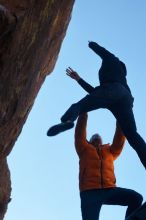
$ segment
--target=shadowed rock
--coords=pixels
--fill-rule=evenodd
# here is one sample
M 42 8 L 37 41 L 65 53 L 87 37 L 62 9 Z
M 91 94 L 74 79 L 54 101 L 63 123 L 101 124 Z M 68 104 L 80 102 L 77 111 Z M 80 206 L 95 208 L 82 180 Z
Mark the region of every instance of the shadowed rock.
M 38 93 L 47 75 L 51 74 L 57 59 L 57 57 L 69 23 L 72 9 L 73 8 L 74 0 L 43 0 L 39 1 L 33 0 L 0 0 L 0 172 L 0 220 L 4 218 L 5 213 L 7 209 L 7 205 L 10 200 L 11 189 L 10 176 L 9 170 L 7 164 L 7 157 L 11 151 L 19 135 L 31 109 Z

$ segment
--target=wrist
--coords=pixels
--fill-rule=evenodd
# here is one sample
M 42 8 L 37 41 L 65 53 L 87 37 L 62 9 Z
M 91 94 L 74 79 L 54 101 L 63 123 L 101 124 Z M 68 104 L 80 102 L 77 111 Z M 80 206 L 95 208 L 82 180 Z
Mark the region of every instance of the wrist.
M 76 79 L 77 83 L 81 78 L 79 77 L 77 77 Z

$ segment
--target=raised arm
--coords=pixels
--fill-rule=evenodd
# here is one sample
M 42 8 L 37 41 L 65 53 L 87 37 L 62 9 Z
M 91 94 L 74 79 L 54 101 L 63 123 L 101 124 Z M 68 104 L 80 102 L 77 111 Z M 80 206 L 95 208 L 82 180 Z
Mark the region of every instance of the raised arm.
M 78 80 L 79 85 L 86 91 L 86 92 L 91 93 L 94 91 L 94 87 L 91 86 L 91 85 L 81 78 Z
M 110 148 L 112 155 L 113 153 L 114 160 L 119 156 L 123 149 L 126 139 L 124 135 L 118 122 L 116 122 L 116 129 L 115 134 L 113 140 L 113 142 Z
M 94 87 L 93 87 L 80 77 L 78 73 L 73 70 L 73 69 L 69 67 L 69 68 L 66 69 L 66 74 L 73 79 L 77 81 L 82 88 L 87 92 L 90 93 L 94 91 Z
M 105 59 L 110 57 L 114 57 L 114 55 L 107 50 L 103 47 L 102 47 L 98 44 L 95 42 L 90 41 L 88 45 L 90 49 L 92 49 L 95 53 L 101 57 L 101 59 Z
M 88 117 L 87 113 L 82 113 L 82 114 L 78 116 L 80 117 L 78 117 L 75 129 L 75 144 L 76 150 L 79 156 L 80 158 L 80 156 L 84 151 L 86 148 L 87 142 L 86 138 L 86 134 L 87 118 Z

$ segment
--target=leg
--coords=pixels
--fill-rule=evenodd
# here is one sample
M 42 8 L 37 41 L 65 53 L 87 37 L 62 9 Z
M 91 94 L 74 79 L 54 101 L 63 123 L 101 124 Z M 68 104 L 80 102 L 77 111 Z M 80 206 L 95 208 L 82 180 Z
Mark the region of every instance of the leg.
M 61 123 L 50 128 L 47 133 L 48 136 L 53 136 L 70 128 L 74 126 L 72 126 L 73 121 L 75 121 L 79 114 L 83 112 L 87 112 L 95 110 L 101 108 L 105 108 L 109 109 L 111 105 L 112 104 L 116 102 L 124 96 L 126 95 L 131 101 L 131 96 L 127 90 L 119 83 L 112 83 L 105 86 L 100 86 L 95 89 L 91 94 L 86 96 L 78 102 L 72 105 L 71 106 L 65 113 L 61 118 Z
M 78 102 L 72 105 L 71 106 L 62 117 L 61 120 L 62 123 L 56 125 L 51 127 L 47 132 L 48 137 L 49 136 L 53 136 L 58 134 L 73 127 L 74 125 L 73 121 L 75 121 L 79 114 L 83 112 L 87 112 L 100 108 L 105 108 L 109 106 L 110 101 L 105 95 L 103 89 L 99 89 L 99 92 L 96 92 L 96 95 L 88 95 L 84 98 L 82 99 Z
M 82 220 L 99 220 L 99 214 L 101 206 L 101 205 L 97 203 L 92 203 L 94 204 L 90 203 L 87 203 L 89 204 L 81 204 Z
M 80 194 L 81 200 L 81 208 L 82 216 L 82 220 L 99 220 L 99 215 L 101 207 L 101 202 L 97 201 L 97 197 L 98 198 L 96 194 L 96 190 L 87 190 L 89 191 L 85 191 Z
M 79 114 L 83 112 L 87 112 L 95 110 L 101 108 L 110 108 L 108 107 L 119 100 L 121 100 L 121 98 L 126 96 L 126 99 L 131 106 L 131 101 L 133 104 L 133 98 L 125 88 L 119 83 L 112 83 L 105 86 L 98 86 L 91 94 L 86 96 L 78 102 L 72 105 L 71 106 L 65 113 L 62 117 L 60 121 L 64 122 L 68 120 L 75 121 Z
M 74 121 L 75 121 L 80 113 L 84 112 L 88 112 L 96 109 L 103 108 L 107 108 L 109 104 L 109 103 L 108 99 L 107 99 L 103 97 L 99 97 L 92 95 L 88 95 L 86 96 L 78 102 L 70 106 L 70 107 L 61 118 L 61 121 L 64 122 L 69 120 Z
M 115 105 L 110 108 L 110 109 L 118 121 L 129 143 L 137 153 L 141 161 L 145 168 L 146 168 L 146 144 L 142 138 L 137 132 L 136 124 L 135 121 L 132 109 L 132 107 L 126 106 L 121 100 L 121 103 Z
M 126 211 L 126 215 L 125 217 L 129 216 L 132 213 L 141 206 L 143 199 L 143 198 L 140 194 L 133 190 L 129 189 L 128 189 L 117 187 L 110 189 L 105 192 L 108 193 L 104 195 L 106 195 L 105 199 L 104 204 L 111 205 L 115 205 L 128 206 L 127 210 Z
M 129 216 L 127 216 L 129 217 L 125 219 L 127 220 L 141 220 L 139 219 L 144 220 L 146 219 L 146 202 L 144 203 L 137 209 Z

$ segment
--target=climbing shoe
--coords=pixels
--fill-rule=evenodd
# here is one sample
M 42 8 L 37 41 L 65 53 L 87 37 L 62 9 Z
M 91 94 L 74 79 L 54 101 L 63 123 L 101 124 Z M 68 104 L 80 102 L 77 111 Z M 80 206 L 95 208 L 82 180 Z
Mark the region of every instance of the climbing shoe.
M 74 127 L 74 123 L 70 121 L 62 123 L 52 126 L 47 132 L 47 136 L 54 136 L 58 134 Z

